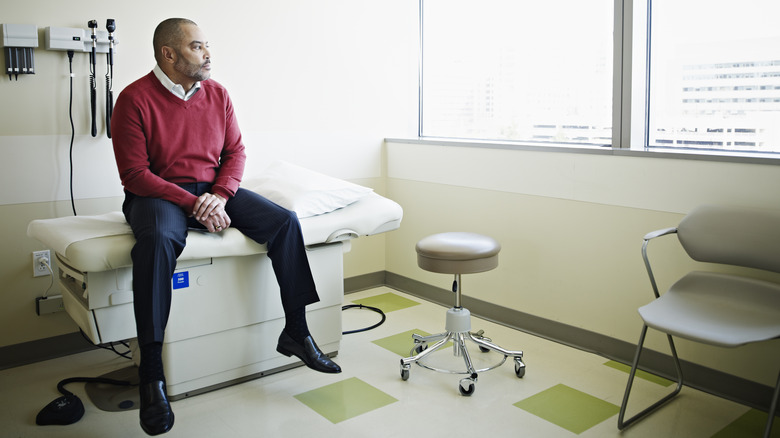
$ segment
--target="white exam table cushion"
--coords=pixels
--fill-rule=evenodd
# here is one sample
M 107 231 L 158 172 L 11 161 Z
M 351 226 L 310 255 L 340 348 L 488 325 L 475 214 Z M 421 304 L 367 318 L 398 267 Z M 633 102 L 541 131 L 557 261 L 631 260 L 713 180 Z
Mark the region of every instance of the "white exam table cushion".
M 43 243 L 65 258 L 75 268 L 83 272 L 99 272 L 132 265 L 131 250 L 135 243 L 131 228 L 120 211 L 96 216 L 82 216 L 35 220 L 29 224 L 27 234 Z M 300 219 L 305 246 L 346 240 L 360 236 L 377 234 L 399 228 L 403 213 L 402 208 L 393 201 L 371 192 L 357 201 L 343 208 L 324 214 Z M 189 229 L 186 246 L 178 261 L 208 258 L 257 254 L 267 252 L 266 246 L 253 241 L 234 228 L 229 228 L 219 233 L 211 233 Z

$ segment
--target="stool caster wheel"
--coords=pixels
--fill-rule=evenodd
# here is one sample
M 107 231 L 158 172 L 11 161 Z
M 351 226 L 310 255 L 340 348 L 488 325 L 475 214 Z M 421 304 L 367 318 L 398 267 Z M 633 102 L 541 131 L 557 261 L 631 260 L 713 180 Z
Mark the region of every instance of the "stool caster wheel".
M 421 353 L 428 348 L 428 344 L 423 342 L 415 342 L 415 345 L 411 351 L 412 355 L 416 355 Z
M 410 367 L 411 366 L 402 364 L 400 373 L 402 381 L 406 381 L 409 379 L 410 371 Z
M 484 330 L 480 330 L 477 332 L 473 333 L 474 336 L 479 337 L 479 338 L 488 342 L 492 342 L 493 341 L 489 338 L 482 335 L 484 335 Z M 482 353 L 486 353 L 490 351 L 490 349 L 481 345 L 479 345 L 479 349 Z
M 525 365 L 520 358 L 515 358 L 514 370 L 518 378 L 520 378 L 524 377 L 526 369 Z
M 461 395 L 466 396 L 470 396 L 474 393 L 475 389 L 476 374 L 472 374 L 472 377 L 464 378 L 460 380 L 458 389 Z

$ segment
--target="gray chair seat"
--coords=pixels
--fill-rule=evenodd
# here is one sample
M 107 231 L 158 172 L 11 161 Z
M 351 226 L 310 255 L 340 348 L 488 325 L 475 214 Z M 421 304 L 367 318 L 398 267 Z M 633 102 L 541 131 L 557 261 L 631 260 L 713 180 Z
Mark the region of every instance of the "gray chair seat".
M 780 285 L 756 279 L 716 273 L 715 272 L 690 272 L 675 283 L 663 296 L 638 309 L 641 317 L 648 326 L 675 336 L 679 336 L 695 341 L 723 347 L 735 347 L 749 343 L 773 339 L 780 336 Z

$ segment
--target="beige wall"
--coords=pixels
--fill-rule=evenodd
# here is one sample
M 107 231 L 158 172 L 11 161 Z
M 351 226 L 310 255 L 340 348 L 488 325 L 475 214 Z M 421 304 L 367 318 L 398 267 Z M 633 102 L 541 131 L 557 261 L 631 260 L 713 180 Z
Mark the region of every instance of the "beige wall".
M 209 39 L 213 62 L 212 77 L 230 90 L 248 153 L 247 177 L 253 175 L 273 159 L 282 159 L 383 191 L 382 141 L 387 135 L 405 136 L 415 132 L 417 64 L 417 0 L 344 0 L 323 2 L 318 0 L 164 1 L 139 0 L 131 2 L 32 0 L 3 8 L 1 23 L 35 24 L 39 30 L 39 47 L 35 51 L 37 74 L 12 80 L 0 76 L 0 148 L 3 154 L 0 175 L 0 216 L 5 226 L 0 227 L 0 298 L 0 347 L 77 331 L 76 325 L 63 313 L 37 317 L 33 301 L 49 287 L 50 277 L 32 278 L 32 251 L 46 248 L 25 234 L 29 220 L 71 215 L 69 175 L 70 122 L 68 118 L 69 68 L 65 52 L 45 51 L 43 34 L 46 26 L 86 28 L 88 20 L 95 19 L 104 30 L 106 18 L 116 19 L 117 53 L 115 57 L 114 92 L 116 97 L 124 86 L 152 70 L 154 63 L 150 40 L 155 26 L 163 19 L 180 15 L 197 21 Z M 79 215 L 97 214 L 121 208 L 122 194 L 111 147 L 102 127 L 96 139 L 90 133 L 87 53 L 74 56 L 74 115 L 76 130 L 73 152 L 74 172 L 73 190 Z M 345 274 L 352 276 L 384 270 L 384 235 L 357 241 L 345 259 Z M 99 118 L 103 118 L 106 65 L 105 55 L 99 55 L 97 69 Z
M 464 294 L 510 308 L 636 344 L 642 326 L 636 309 L 651 300 L 652 294 L 641 257 L 642 237 L 649 231 L 676 225 L 687 210 L 701 203 L 724 203 L 740 205 L 776 205 L 780 195 L 780 166 L 560 152 L 524 151 L 388 142 L 388 194 L 405 208 L 404 226 L 388 240 L 387 271 L 447 289 L 451 278 L 418 269 L 413 245 L 423 236 L 442 231 L 471 231 L 489 234 L 502 243 L 499 266 L 495 271 L 467 276 L 463 279 Z M 764 345 L 725 350 L 681 342 L 678 348 L 682 358 L 772 386 L 776 381 L 780 339 Z M 691 266 L 673 237 L 653 244 L 650 251 L 657 265 L 659 287 L 669 286 L 675 277 Z M 647 345 L 656 350 L 668 353 L 664 337 L 651 333 Z

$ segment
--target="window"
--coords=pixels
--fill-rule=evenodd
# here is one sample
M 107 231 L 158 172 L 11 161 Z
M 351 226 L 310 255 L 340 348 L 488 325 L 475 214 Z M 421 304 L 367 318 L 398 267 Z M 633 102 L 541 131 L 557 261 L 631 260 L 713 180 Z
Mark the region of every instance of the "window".
M 529 142 L 611 145 L 613 0 L 559 0 L 537 1 L 495 0 L 422 0 L 422 61 L 421 136 L 498 140 L 517 140 Z
M 514 141 L 522 144 L 604 146 L 638 149 L 730 152 L 780 152 L 780 28 L 773 21 L 780 11 L 778 0 L 621 0 L 553 0 L 534 2 L 507 0 L 420 0 L 422 51 L 419 136 L 481 140 Z
M 780 30 L 775 19 L 780 11 L 780 3 L 775 0 L 752 0 L 737 2 L 722 0 L 694 1 L 654 0 L 652 4 L 648 128 L 648 147 L 658 147 L 750 152 L 780 152 Z

